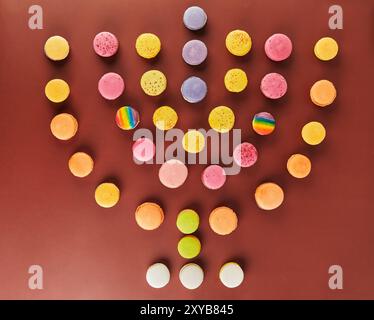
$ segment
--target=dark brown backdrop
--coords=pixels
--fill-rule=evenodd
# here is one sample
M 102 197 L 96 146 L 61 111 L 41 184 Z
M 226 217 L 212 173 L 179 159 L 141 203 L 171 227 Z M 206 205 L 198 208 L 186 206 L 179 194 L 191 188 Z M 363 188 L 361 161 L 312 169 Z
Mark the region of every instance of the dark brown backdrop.
M 151 299 L 188 298 L 200 299 L 317 298 L 327 299 L 348 298 L 374 298 L 373 207 L 370 188 L 373 177 L 373 150 L 371 122 L 374 115 L 372 99 L 373 73 L 373 4 L 372 0 L 350 1 L 245 0 L 185 1 L 167 0 L 37 1 L 44 8 L 44 30 L 30 31 L 27 26 L 28 7 L 36 1 L 0 0 L 0 31 L 3 39 L 0 54 L 0 77 L 1 105 L 0 128 L 2 136 L 0 166 L 0 298 L 52 299 L 109 298 L 119 299 L 140 298 Z M 191 166 L 187 183 L 177 190 L 163 188 L 157 178 L 158 166 L 138 166 L 133 163 L 130 150 L 132 135 L 117 128 L 113 120 L 116 108 L 129 103 L 141 112 L 142 126 L 152 128 L 152 110 L 163 104 L 172 105 L 180 115 L 179 128 L 208 128 L 207 117 L 213 107 L 222 104 L 230 105 L 237 114 L 236 127 L 243 129 L 245 137 L 259 148 L 260 158 L 256 165 L 229 179 L 220 191 L 208 191 L 200 182 L 201 166 Z M 205 268 L 206 276 L 203 284 L 197 291 L 188 291 L 179 284 L 178 270 L 186 262 L 177 254 L 176 247 L 180 235 L 175 226 L 176 212 L 187 207 L 196 208 L 203 220 L 198 234 L 204 247 L 197 261 Z M 273 212 L 263 212 L 256 207 L 253 197 L 254 188 L 264 180 L 274 180 L 284 187 L 287 199 L 281 208 Z M 152 199 L 162 204 L 166 214 L 166 221 L 158 231 L 145 232 L 136 226 L 133 215 L 138 203 Z M 240 223 L 236 232 L 226 238 L 213 234 L 208 225 L 208 212 L 218 205 L 230 205 L 238 212 Z M 263 46 L 265 39 L 275 31 L 290 35 L 294 45 L 293 57 L 285 63 L 273 63 L 264 56 Z M 49 125 L 51 118 L 60 111 L 71 111 L 79 120 L 79 134 L 71 141 L 63 143 L 50 136 Z M 313 106 L 308 97 L 309 86 L 322 77 L 332 80 L 338 88 L 338 97 L 333 106 L 323 110 Z M 258 88 L 261 77 L 271 71 L 283 73 L 289 82 L 287 97 L 275 103 L 265 99 Z M 99 77 L 108 70 L 120 73 L 126 81 L 126 93 L 115 102 L 105 102 L 96 90 Z M 123 193 L 119 205 L 111 210 L 100 209 L 92 199 L 96 184 L 107 179 L 117 180 Z M 202 103 L 191 105 L 183 101 L 179 91 L 182 80 L 193 73 L 208 81 L 209 95 Z M 141 74 L 151 68 L 158 68 L 166 73 L 169 85 L 166 94 L 156 98 L 145 96 L 138 85 Z M 134 51 L 134 40 L 141 32 L 154 32 L 161 37 L 163 48 L 159 58 L 151 63 L 139 58 Z M 225 35 L 234 28 L 246 29 L 253 37 L 253 49 L 247 57 L 237 58 L 227 52 L 224 45 Z M 86 179 L 75 179 L 67 170 L 67 160 L 75 150 L 89 150 L 97 161 L 94 173 Z M 95 33 L 109 30 L 120 38 L 120 52 L 111 62 L 94 55 L 91 44 Z M 181 49 L 185 42 L 195 37 L 206 42 L 209 52 L 208 62 L 201 68 L 188 67 L 181 59 Z M 233 259 L 243 263 L 246 277 L 242 287 L 231 290 L 223 287 L 218 280 L 218 270 L 223 263 Z M 44 41 L 54 33 L 66 37 L 71 45 L 71 55 L 66 62 L 58 64 L 48 61 L 43 52 Z M 286 173 L 285 164 L 289 154 L 302 151 L 312 158 L 313 172 L 307 179 L 298 182 Z M 61 77 L 70 83 L 72 92 L 68 102 L 60 106 L 51 105 L 44 96 L 44 84 L 53 77 Z M 160 290 L 151 289 L 145 282 L 146 267 L 158 260 L 166 261 L 172 272 L 171 284 Z M 315 41 L 326 34 L 335 37 L 341 46 L 339 56 L 333 62 L 323 63 L 315 58 L 312 51 Z M 207 28 L 199 33 L 190 32 L 182 25 L 182 14 L 187 7 L 194 4 L 202 5 L 209 17 Z M 224 89 L 223 75 L 231 67 L 242 67 L 249 75 L 249 89 L 244 93 L 235 96 Z M 301 127 L 309 120 L 319 120 L 327 126 L 327 140 L 321 145 L 313 148 L 305 145 L 300 136 Z M 257 137 L 251 129 L 251 119 L 257 111 L 271 111 L 277 119 L 276 133 L 268 137 Z M 32 263 L 44 267 L 44 290 L 29 291 L 27 269 Z M 344 8 L 344 30 L 328 30 L 328 7 L 336 2 Z M 328 266 L 338 264 L 344 268 L 344 291 L 333 291 L 328 288 Z

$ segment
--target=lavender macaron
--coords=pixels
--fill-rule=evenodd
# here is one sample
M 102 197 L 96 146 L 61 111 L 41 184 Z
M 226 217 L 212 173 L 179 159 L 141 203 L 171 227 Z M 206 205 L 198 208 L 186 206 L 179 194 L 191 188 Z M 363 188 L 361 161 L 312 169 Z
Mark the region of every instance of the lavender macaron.
M 206 45 L 202 41 L 198 40 L 189 40 L 184 46 L 182 50 L 182 56 L 184 60 L 187 64 L 195 66 L 200 64 L 204 62 L 207 56 L 208 52 Z
M 194 31 L 202 29 L 205 25 L 207 21 L 207 15 L 203 9 L 197 6 L 191 6 L 184 12 L 183 21 L 185 26 L 189 29 Z
M 207 93 L 207 86 L 205 82 L 200 78 L 195 76 L 191 76 L 184 81 L 181 87 L 181 92 L 183 97 L 187 102 L 192 103 L 197 103 L 203 100 L 205 97 Z

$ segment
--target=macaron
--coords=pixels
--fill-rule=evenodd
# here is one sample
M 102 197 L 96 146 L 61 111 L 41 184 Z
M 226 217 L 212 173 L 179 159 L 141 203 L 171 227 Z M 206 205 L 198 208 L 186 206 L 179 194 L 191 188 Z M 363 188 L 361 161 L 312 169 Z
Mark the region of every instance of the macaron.
M 198 229 L 200 220 L 199 216 L 196 211 L 195 211 L 191 209 L 185 209 L 178 213 L 176 224 L 179 231 L 185 234 L 191 234 L 195 232 Z
M 326 129 L 320 122 L 314 121 L 308 123 L 303 126 L 301 134 L 303 139 L 307 144 L 312 145 L 317 145 L 321 143 L 325 139 L 326 135 Z
M 333 83 L 327 80 L 320 80 L 316 82 L 315 82 L 311 88 L 310 91 L 310 97 L 311 99 L 314 104 L 321 107 L 325 107 L 331 105 L 334 101 L 337 95 L 337 93 L 335 87 Z
M 176 159 L 170 159 L 162 164 L 159 170 L 159 180 L 165 187 L 173 189 L 177 188 L 183 185 L 183 184 L 187 178 L 188 174 L 188 170 L 186 165 L 182 162 Z
M 48 38 L 44 46 L 44 51 L 47 57 L 52 60 L 55 61 L 59 61 L 63 60 L 68 56 L 70 49 L 68 41 L 64 38 L 60 36 L 53 36 L 49 38 Z
M 179 240 L 177 248 L 179 253 L 183 258 L 188 259 L 192 259 L 198 256 L 201 250 L 201 243 L 199 239 L 195 236 L 191 235 L 186 235 Z
M 314 47 L 314 52 L 316 57 L 319 59 L 323 61 L 328 61 L 333 59 L 337 56 L 339 49 L 338 43 L 333 38 L 329 37 L 324 37 L 317 41 L 317 42 Z
M 266 97 L 270 99 L 278 99 L 284 96 L 287 91 L 287 81 L 282 75 L 278 73 L 269 73 L 264 76 L 261 82 L 261 84 L 260 88 L 262 92 L 265 96 Z
M 108 100 L 114 100 L 121 96 L 123 92 L 125 87 L 123 78 L 118 74 L 113 72 L 111 72 L 103 75 L 100 79 L 98 83 L 98 90 L 102 97 L 103 97 Z
M 139 227 L 140 227 L 145 230 L 153 230 L 157 229 L 161 225 L 164 220 L 164 214 L 163 210 L 158 204 L 151 202 L 146 202 L 138 206 L 135 212 L 135 219 Z
M 60 140 L 68 140 L 75 136 L 77 132 L 78 128 L 78 122 L 74 116 L 70 114 L 66 113 L 63 113 L 56 115 L 52 120 L 50 124 L 50 129 L 54 137 L 55 137 Z
M 187 102 L 192 103 L 197 103 L 201 101 L 206 97 L 207 93 L 207 85 L 205 81 L 200 78 L 195 76 L 191 76 L 184 81 L 181 87 L 181 92 L 183 97 Z
M 165 90 L 167 86 L 167 81 L 166 77 L 161 71 L 157 70 L 149 70 L 143 74 L 140 81 L 141 87 L 146 94 L 150 96 L 157 96 L 163 93 Z
M 223 265 L 220 270 L 219 275 L 220 280 L 224 286 L 225 286 L 229 288 L 235 288 L 239 286 L 240 286 L 244 279 L 244 273 L 242 269 L 238 263 L 234 262 L 228 262 Z
M 192 6 L 188 8 L 187 8 L 184 13 L 183 18 L 184 25 L 189 29 L 193 31 L 199 30 L 203 28 L 206 25 L 207 21 L 207 15 L 204 10 L 200 7 L 196 6 Z
M 232 30 L 226 37 L 226 42 L 225 40 L 226 47 L 230 53 L 236 56 L 243 56 L 247 54 L 251 49 L 252 45 L 252 41 L 251 38 L 247 32 L 242 30 Z
M 265 45 L 265 52 L 268 58 L 274 61 L 282 61 L 286 59 L 291 55 L 293 47 L 292 43 L 290 39 L 287 35 L 279 33 L 276 33 L 271 36 L 266 40 Z
M 204 277 L 204 273 L 202 268 L 198 265 L 194 263 L 188 263 L 182 267 L 179 273 L 179 278 L 182 285 L 186 288 L 192 290 L 197 289 L 203 283 Z
M 68 83 L 61 79 L 53 79 L 48 82 L 45 87 L 45 94 L 48 99 L 52 102 L 56 103 L 60 103 L 64 101 L 68 98 L 70 93 L 70 89 Z
M 118 50 L 119 46 L 119 42 L 116 36 L 113 34 L 109 32 L 103 31 L 105 32 L 101 32 L 96 35 L 93 41 L 93 46 L 94 50 L 99 56 L 104 57 L 110 57 L 116 54 Z
M 283 203 L 284 197 L 284 193 L 282 189 L 278 184 L 271 182 L 267 182 L 260 185 L 256 188 L 255 195 L 255 199 L 258 206 L 260 208 L 264 210 L 272 210 L 277 208 Z
M 142 163 L 149 161 L 155 156 L 156 149 L 155 145 L 151 139 L 145 137 L 141 137 L 135 141 L 132 147 L 133 157 L 138 161 Z
M 155 263 L 148 268 L 146 274 L 146 280 L 148 284 L 152 287 L 157 289 L 165 287 L 169 282 L 170 280 L 170 272 L 168 268 L 165 264 L 161 263 Z
M 203 134 L 199 131 L 197 130 L 188 130 L 184 135 L 182 141 L 182 145 L 185 151 L 191 153 L 198 153 L 202 151 L 204 149 L 205 145 L 205 138 Z
M 232 209 L 228 207 L 223 206 L 214 209 L 210 214 L 209 219 L 209 224 L 212 230 L 216 233 L 220 235 L 227 235 L 232 233 L 237 227 L 238 223 L 238 219 L 236 213 Z
M 226 176 L 225 171 L 221 166 L 217 165 L 211 165 L 207 167 L 206 167 L 203 172 L 201 178 L 203 185 L 209 189 L 214 190 L 216 190 L 220 188 L 225 184 L 226 180 Z
M 115 121 L 116 121 L 117 126 L 123 130 L 129 130 L 133 129 L 138 125 L 140 121 L 140 117 L 138 111 L 129 106 L 125 106 L 118 109 L 116 115 Z
M 120 191 L 118 187 L 115 184 L 106 182 L 107 183 L 102 183 L 98 186 L 97 187 L 95 191 L 95 199 L 97 204 L 101 207 L 106 208 L 110 208 L 116 205 L 118 202 L 120 198 Z
M 138 54 L 140 56 L 146 59 L 151 59 L 156 57 L 160 51 L 161 49 L 161 42 L 158 36 L 152 33 L 144 33 L 140 35 L 139 35 L 136 41 L 135 47 Z
M 188 64 L 194 66 L 199 65 L 204 62 L 207 57 L 208 51 L 208 50 L 204 42 L 195 39 L 189 41 L 183 46 L 182 53 L 183 60 Z
M 233 111 L 229 107 L 225 106 L 218 106 L 211 110 L 209 114 L 208 121 L 211 128 L 220 133 L 224 133 L 228 132 L 233 128 L 235 121 L 235 115 Z
M 230 92 L 237 93 L 241 92 L 247 87 L 248 81 L 246 73 L 241 69 L 237 68 L 232 69 L 228 70 L 224 78 L 224 82 L 226 89 Z
M 174 128 L 178 120 L 178 116 L 177 113 L 172 107 L 168 106 L 162 106 L 158 108 L 154 111 L 153 118 L 153 122 L 157 129 L 164 131 L 167 130 Z
M 246 168 L 251 166 L 255 164 L 258 158 L 258 154 L 257 150 L 253 144 L 247 142 L 243 142 L 235 147 L 233 153 L 233 157 L 234 161 L 238 166 Z
M 253 129 L 257 134 L 262 135 L 268 135 L 272 133 L 275 129 L 275 120 L 272 114 L 271 114 L 267 112 L 262 112 L 255 114 L 255 115 L 252 121 L 252 125 Z
M 294 154 L 288 159 L 287 164 L 287 169 L 290 175 L 296 178 L 304 178 L 308 176 L 310 174 L 311 170 L 311 162 L 309 158 L 304 155 L 300 154 Z
M 94 163 L 94 162 L 91 156 L 84 152 L 75 152 L 70 158 L 68 162 L 68 166 L 70 171 L 74 176 L 82 178 L 87 176 L 93 171 Z

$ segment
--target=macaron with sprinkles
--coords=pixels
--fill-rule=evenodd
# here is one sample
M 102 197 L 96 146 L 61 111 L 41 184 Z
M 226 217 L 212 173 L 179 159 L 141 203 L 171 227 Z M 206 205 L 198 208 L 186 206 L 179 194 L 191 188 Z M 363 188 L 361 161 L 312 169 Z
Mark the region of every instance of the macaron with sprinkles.
M 230 53 L 236 56 L 243 56 L 247 54 L 251 49 L 252 45 L 252 41 L 251 38 L 247 32 L 242 30 L 232 30 L 226 37 L 226 42 L 225 40 L 226 47 Z
M 164 131 L 174 128 L 178 120 L 178 116 L 177 113 L 172 107 L 168 106 L 162 106 L 158 108 L 154 111 L 153 118 L 153 122 L 157 129 Z
M 157 96 L 161 94 L 166 90 L 167 84 L 167 80 L 165 74 L 158 70 L 149 70 L 143 74 L 140 81 L 141 87 L 146 94 L 150 96 Z
M 256 163 L 258 158 L 258 154 L 257 150 L 254 145 L 248 142 L 243 142 L 235 147 L 233 153 L 233 157 L 234 161 L 238 166 L 246 168 L 252 166 Z
M 129 130 L 133 129 L 139 124 L 140 120 L 139 114 L 136 110 L 129 106 L 120 107 L 117 111 L 115 120 L 118 127 L 124 130 Z
M 237 93 L 241 92 L 247 87 L 248 81 L 246 73 L 241 69 L 237 68 L 232 69 L 228 70 L 224 78 L 224 82 L 226 89 L 230 92 Z
M 93 47 L 96 54 L 102 57 L 111 57 L 117 53 L 119 46 L 119 42 L 116 36 L 110 32 L 104 31 L 105 32 L 101 32 L 96 35 L 93 41 Z
M 252 121 L 252 125 L 253 129 L 257 134 L 262 135 L 268 135 L 272 133 L 275 129 L 275 120 L 271 113 L 265 112 L 261 112 L 256 114 L 255 115 Z
M 211 128 L 220 133 L 224 133 L 228 132 L 233 128 L 235 121 L 235 115 L 231 108 L 230 108 L 226 106 L 218 106 L 211 110 L 211 111 L 208 118 L 208 121 Z
M 139 35 L 136 41 L 135 47 L 138 54 L 140 56 L 146 59 L 151 59 L 156 57 L 160 51 L 161 49 L 161 42 L 158 36 L 152 33 L 144 33 L 140 35 Z

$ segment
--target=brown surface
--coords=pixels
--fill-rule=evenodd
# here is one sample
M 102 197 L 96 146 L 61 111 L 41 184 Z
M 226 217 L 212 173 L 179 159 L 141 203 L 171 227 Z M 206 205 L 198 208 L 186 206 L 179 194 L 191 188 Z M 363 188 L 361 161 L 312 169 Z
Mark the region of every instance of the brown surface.
M 2 135 L 0 173 L 0 298 L 116 298 L 228 298 L 243 299 L 266 298 L 374 298 L 374 206 L 370 201 L 373 173 L 372 121 L 374 114 L 371 96 L 373 83 L 373 1 L 338 1 L 344 8 L 344 31 L 330 31 L 327 26 L 329 1 L 266 0 L 194 1 L 157 0 L 152 1 L 126 0 L 36 1 L 44 8 L 45 30 L 30 31 L 27 26 L 27 9 L 34 1 L 0 0 L 0 28 L 3 40 L 0 54 L 1 130 Z M 179 128 L 207 127 L 208 112 L 216 105 L 225 104 L 232 106 L 237 115 L 236 127 L 242 128 L 246 137 L 258 147 L 260 156 L 256 165 L 229 179 L 222 190 L 209 191 L 199 182 L 203 166 L 190 166 L 190 174 L 184 186 L 176 190 L 165 189 L 157 179 L 158 166 L 138 166 L 133 163 L 130 150 L 132 135 L 117 128 L 114 121 L 116 109 L 123 104 L 130 104 L 140 111 L 143 126 L 153 128 L 152 113 L 161 103 L 175 106 L 180 118 Z M 175 225 L 177 213 L 188 206 L 200 212 L 202 224 L 198 234 L 204 247 L 197 261 L 205 268 L 206 278 L 199 290 L 187 291 L 178 281 L 179 268 L 187 261 L 178 256 L 176 246 L 181 235 Z M 256 207 L 253 195 L 256 186 L 266 180 L 273 180 L 284 187 L 286 195 L 285 203 L 275 212 L 263 212 Z M 218 205 L 230 205 L 239 215 L 239 228 L 231 235 L 223 237 L 213 234 L 208 225 L 208 213 Z M 262 49 L 265 39 L 274 32 L 285 32 L 295 44 L 292 58 L 284 63 L 273 63 L 266 58 Z M 165 221 L 157 231 L 147 232 L 136 226 L 134 211 L 142 201 L 159 202 L 165 211 Z M 69 143 L 56 140 L 49 131 L 50 120 L 58 111 L 69 111 L 78 117 L 80 127 L 77 136 Z M 290 84 L 287 96 L 278 103 L 264 99 L 259 89 L 260 77 L 271 71 L 283 73 Z M 321 77 L 333 80 L 339 95 L 334 105 L 323 110 L 312 105 L 309 99 L 309 87 Z M 116 71 L 125 77 L 126 93 L 115 102 L 105 102 L 97 91 L 97 80 L 107 71 Z M 156 98 L 144 96 L 139 85 L 140 74 L 151 68 L 158 68 L 166 73 L 169 83 L 166 94 Z M 191 105 L 182 100 L 179 89 L 183 79 L 193 74 L 203 77 L 209 85 L 209 95 L 201 104 Z M 224 47 L 225 34 L 234 28 L 243 28 L 253 36 L 253 49 L 246 58 L 232 57 Z M 146 61 L 135 55 L 134 42 L 139 33 L 149 31 L 160 35 L 163 46 L 160 58 L 153 62 Z M 112 209 L 101 209 L 94 202 L 94 187 L 108 178 L 118 182 L 123 193 L 119 205 Z M 114 32 L 120 39 L 120 53 L 109 62 L 96 56 L 91 48 L 94 35 L 103 30 Z M 198 38 L 206 42 L 209 50 L 208 64 L 200 68 L 189 67 L 181 60 L 181 49 L 186 40 Z M 71 56 L 65 63 L 51 63 L 43 54 L 44 41 L 53 34 L 63 35 L 71 42 Z M 246 278 L 241 288 L 228 290 L 218 282 L 218 269 L 228 260 L 236 260 L 244 266 Z M 77 179 L 70 174 L 67 165 L 70 155 L 78 150 L 89 151 L 95 158 L 95 170 L 87 179 Z M 210 19 L 205 32 L 193 33 L 185 29 L 180 18 L 188 5 L 200 3 L 206 10 Z M 171 283 L 162 290 L 151 289 L 145 282 L 145 271 L 150 264 L 165 259 L 172 271 Z M 72 90 L 69 101 L 61 106 L 50 104 L 44 96 L 44 84 L 54 76 L 68 80 Z M 312 49 L 315 41 L 326 34 L 335 37 L 341 46 L 339 56 L 333 62 L 323 63 L 314 58 Z M 249 88 L 243 94 L 233 95 L 224 90 L 223 76 L 231 67 L 243 67 L 249 74 Z M 303 152 L 311 158 L 313 166 L 311 175 L 302 181 L 290 177 L 286 170 L 286 160 L 294 152 Z M 319 120 L 327 126 L 327 139 L 321 146 L 311 147 L 304 144 L 299 134 L 303 124 L 311 120 Z M 250 128 L 250 121 L 256 111 L 271 111 L 277 119 L 276 132 L 268 137 L 257 137 Z M 344 291 L 328 290 L 328 266 L 339 263 L 344 269 Z M 28 290 L 28 266 L 39 263 L 44 269 L 44 290 Z

